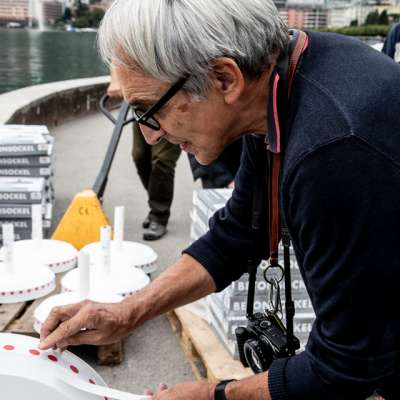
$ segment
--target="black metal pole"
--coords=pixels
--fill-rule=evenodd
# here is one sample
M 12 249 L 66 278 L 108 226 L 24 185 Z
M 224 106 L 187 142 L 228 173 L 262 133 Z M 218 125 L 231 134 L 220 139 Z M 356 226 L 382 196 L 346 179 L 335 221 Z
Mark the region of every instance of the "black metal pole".
M 107 149 L 106 155 L 100 170 L 93 187 L 93 190 L 101 201 L 107 184 L 108 177 L 115 154 L 123 129 L 126 124 L 126 118 L 130 109 L 129 103 L 123 102 L 120 109 L 118 117 L 115 123 L 111 139 Z

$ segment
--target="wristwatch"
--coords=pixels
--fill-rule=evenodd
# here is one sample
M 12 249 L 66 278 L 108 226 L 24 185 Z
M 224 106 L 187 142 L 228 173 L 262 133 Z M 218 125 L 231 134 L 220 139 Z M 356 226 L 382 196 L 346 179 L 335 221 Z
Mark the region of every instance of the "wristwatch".
M 214 400 L 227 400 L 226 396 L 225 395 L 225 388 L 229 382 L 236 381 L 235 379 L 230 379 L 232 380 L 225 380 L 218 383 L 215 388 L 214 395 Z

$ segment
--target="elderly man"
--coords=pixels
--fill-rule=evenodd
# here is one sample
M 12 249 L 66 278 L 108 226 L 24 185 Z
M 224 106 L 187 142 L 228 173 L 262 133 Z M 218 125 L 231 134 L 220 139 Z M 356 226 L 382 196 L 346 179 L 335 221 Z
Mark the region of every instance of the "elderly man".
M 53 310 L 42 331 L 42 349 L 86 343 L 109 343 L 121 338 L 148 319 L 222 289 L 245 272 L 249 258 L 260 259 L 268 256 L 268 198 L 263 203 L 258 236 L 251 230 L 254 187 L 267 185 L 265 177 L 269 175 L 266 157 L 269 151 L 278 151 L 281 136 L 284 155 L 280 179 L 281 214 L 287 225 L 299 265 L 315 309 L 316 319 L 306 350 L 292 357 L 275 360 L 268 371 L 245 380 L 215 386 L 206 382 L 178 385 L 154 394 L 156 400 L 261 399 L 364 399 L 376 391 L 387 399 L 400 399 L 400 314 L 398 310 L 400 263 L 397 246 L 400 221 L 400 101 L 400 67 L 357 40 L 333 34 L 309 33 L 292 82 L 290 99 L 283 110 L 287 97 L 285 65 L 293 56 L 294 43 L 300 35 L 291 37 L 271 0 L 118 0 L 106 14 L 99 35 L 100 46 L 104 59 L 116 61 L 125 99 L 135 107 L 137 120 L 148 143 L 152 144 L 164 138 L 193 154 L 201 164 L 209 164 L 218 157 L 226 145 L 245 134 L 245 148 L 232 199 L 212 220 L 210 232 L 184 251 L 182 257 L 147 288 L 116 305 L 105 305 L 88 302 Z

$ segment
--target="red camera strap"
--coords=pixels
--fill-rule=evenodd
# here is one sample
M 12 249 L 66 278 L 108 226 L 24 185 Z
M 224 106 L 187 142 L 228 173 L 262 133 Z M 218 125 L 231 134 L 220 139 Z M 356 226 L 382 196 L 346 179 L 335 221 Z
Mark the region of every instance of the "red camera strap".
M 278 133 L 275 138 L 276 144 L 274 151 L 271 151 L 271 163 L 269 193 L 270 199 L 269 203 L 270 207 L 269 213 L 270 217 L 270 265 L 278 265 L 278 247 L 281 236 L 281 227 L 279 203 L 279 186 L 282 157 L 281 136 L 278 128 Z M 305 32 L 301 31 L 297 31 L 297 35 L 295 45 L 289 59 L 287 74 L 287 98 L 289 99 L 296 70 L 300 59 L 302 55 L 307 48 L 308 44 L 308 38 Z M 276 81 L 277 83 L 279 80 L 279 76 Z M 270 101 L 275 101 L 274 99 L 270 99 Z

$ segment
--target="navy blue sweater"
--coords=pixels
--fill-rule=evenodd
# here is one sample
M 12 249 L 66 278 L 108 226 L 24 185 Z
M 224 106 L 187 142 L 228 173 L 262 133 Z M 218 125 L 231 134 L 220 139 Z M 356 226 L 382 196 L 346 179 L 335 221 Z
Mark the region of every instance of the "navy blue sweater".
M 294 399 L 322 400 L 337 399 L 364 399 L 377 389 L 388 399 L 400 399 L 400 313 L 399 309 L 400 273 L 399 233 L 400 229 L 400 66 L 387 57 L 356 40 L 333 34 L 309 33 L 309 45 L 295 77 L 288 118 L 288 137 L 283 165 L 281 189 L 281 208 L 290 232 L 296 256 L 316 313 L 316 320 L 305 351 L 293 357 L 275 361 L 269 371 L 269 388 L 273 400 Z M 268 218 L 265 210 L 260 240 L 255 240 L 250 229 L 253 186 L 255 179 L 266 171 L 265 148 L 262 138 L 247 136 L 233 196 L 226 207 L 216 214 L 210 223 L 210 231 L 184 251 L 199 261 L 215 280 L 219 291 L 244 273 L 250 253 L 265 259 L 268 254 Z
M 384 43 L 384 45 L 382 49 L 382 52 L 394 59 L 395 58 L 396 48 L 396 44 L 400 43 L 400 23 L 399 23 L 395 25 L 394 25 L 388 35 Z M 395 61 L 399 62 L 399 59 Z

